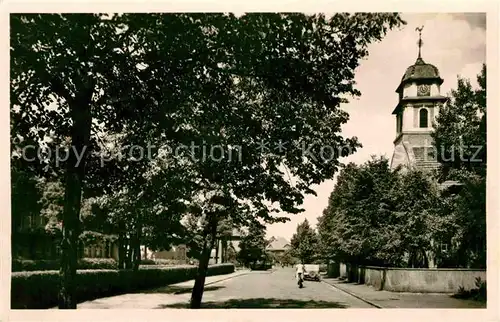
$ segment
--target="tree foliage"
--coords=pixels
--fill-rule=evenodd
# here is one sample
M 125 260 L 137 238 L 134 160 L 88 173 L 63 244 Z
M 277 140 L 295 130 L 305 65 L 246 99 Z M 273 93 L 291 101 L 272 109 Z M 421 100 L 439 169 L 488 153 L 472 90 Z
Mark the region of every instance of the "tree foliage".
M 441 211 L 447 220 L 440 223 L 441 231 L 447 231 L 447 239 L 446 264 L 454 266 L 477 267 L 486 267 L 486 159 L 487 155 L 486 134 L 486 64 L 482 68 L 477 77 L 479 88 L 473 88 L 469 80 L 458 78 L 457 88 L 451 92 L 450 102 L 441 109 L 437 118 L 437 124 L 433 136 L 441 165 L 440 174 L 440 180 L 453 180 L 461 183 L 461 190 L 457 193 L 447 194 L 447 198 L 442 205 Z
M 350 163 L 340 172 L 334 189 L 330 196 L 328 205 L 319 219 L 318 228 L 322 253 L 323 257 L 361 264 L 380 262 L 387 256 L 392 256 L 393 247 L 383 254 L 382 247 L 390 247 L 388 241 L 395 232 L 390 228 L 384 229 L 390 218 L 391 212 L 395 210 L 395 203 L 390 192 L 395 186 L 396 178 L 389 168 L 388 160 L 384 158 L 374 158 L 360 166 Z M 397 243 L 397 238 L 394 239 L 393 243 Z
M 263 261 L 267 259 L 266 250 L 268 243 L 265 237 L 266 231 L 266 227 L 260 223 L 256 221 L 251 224 L 248 228 L 248 232 L 243 236 L 239 244 L 239 250 L 236 257 L 238 261 L 244 265 L 244 266 L 249 267 L 253 264 L 255 264 L 260 261 Z
M 12 234 L 15 235 L 19 227 L 21 227 L 24 219 L 38 214 L 41 209 L 39 202 L 42 196 L 42 192 L 38 188 L 38 182 L 36 177 L 28 170 L 20 166 L 19 162 L 13 162 L 11 165 L 11 214 Z
M 318 242 L 317 238 L 316 233 L 312 227 L 311 228 L 307 219 L 306 219 L 297 226 L 296 233 L 292 236 L 291 243 L 292 254 L 299 259 L 301 263 L 305 264 L 310 263 L 316 258 L 318 247 Z
M 335 187 L 330 197 L 328 206 L 319 219 L 318 228 L 322 253 L 327 258 L 341 260 L 361 265 L 429 267 L 429 252 L 433 250 L 431 242 L 433 235 L 433 224 L 438 215 L 436 208 L 438 204 L 437 185 L 425 174 L 418 171 L 391 171 L 387 158 L 374 158 L 360 166 L 350 164 L 340 173 Z
M 289 266 L 294 265 L 298 262 L 297 258 L 295 257 L 292 249 L 290 248 L 284 251 L 283 254 L 280 255 L 279 260 L 282 264 Z
M 441 165 L 441 180 L 461 180 L 465 173 L 475 174 L 481 177 L 486 177 L 486 160 L 487 156 L 486 133 L 486 65 L 483 65 L 477 77 L 478 88 L 473 88 L 469 79 L 458 78 L 457 88 L 452 90 L 449 102 L 439 110 L 433 134 L 434 146 Z
M 193 290 L 192 307 L 199 307 L 210 250 L 214 245 L 219 221 L 227 217 L 237 226 L 247 225 L 258 218 L 268 222 L 285 221 L 287 217 L 274 217 L 273 212 L 298 213 L 305 194 L 315 193 L 310 187 L 334 176 L 340 165 L 339 158 L 347 156 L 359 146 L 356 138 L 344 138 L 338 134 L 349 116 L 338 107 L 347 101 L 345 97 L 361 95 L 354 87 L 354 72 L 360 60 L 367 56 L 367 44 L 381 40 L 388 30 L 404 23 L 398 14 L 336 14 L 327 19 L 324 15 L 282 14 L 248 14 L 238 17 L 231 14 L 128 14 L 114 15 L 92 14 L 11 15 L 11 130 L 18 139 L 13 146 L 18 150 L 28 145 L 45 146 L 52 152 L 61 147 L 69 148 L 68 158 L 63 161 L 48 157 L 24 165 L 46 177 L 64 178 L 65 195 L 62 215 L 61 308 L 76 308 L 75 289 L 77 238 L 82 198 L 103 196 L 111 200 L 108 214 L 120 233 L 135 239 L 135 245 L 142 238 L 152 245 L 165 247 L 181 229 L 180 215 L 188 213 L 201 224 L 202 252 L 198 276 Z M 101 158 L 108 145 L 105 141 L 120 135 L 115 142 L 117 149 L 132 145 L 145 147 L 148 142 L 154 143 L 153 158 L 163 149 L 175 149 L 175 157 L 160 166 L 159 174 L 150 174 L 155 167 L 147 158 L 136 159 L 114 156 L 102 164 Z M 212 151 L 215 146 L 223 147 L 223 157 L 207 156 L 205 150 L 192 151 L 185 148 L 193 143 Z M 338 152 L 325 157 L 322 146 L 331 147 Z M 286 149 L 274 149 L 278 142 L 285 142 Z

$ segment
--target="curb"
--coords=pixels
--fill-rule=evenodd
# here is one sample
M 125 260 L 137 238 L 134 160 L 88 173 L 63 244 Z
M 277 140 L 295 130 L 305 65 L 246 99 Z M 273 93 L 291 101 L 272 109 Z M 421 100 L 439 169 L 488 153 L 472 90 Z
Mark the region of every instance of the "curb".
M 346 293 L 362 301 L 379 309 L 383 309 L 383 307 L 368 300 L 353 293 L 337 286 L 335 284 L 331 284 L 326 282 L 322 280 L 321 282 Z
M 214 281 L 207 283 L 204 284 L 205 286 L 217 283 L 234 278 L 239 277 L 245 275 L 246 275 L 250 272 L 243 272 L 243 273 L 236 275 L 231 276 L 223 278 L 219 280 Z

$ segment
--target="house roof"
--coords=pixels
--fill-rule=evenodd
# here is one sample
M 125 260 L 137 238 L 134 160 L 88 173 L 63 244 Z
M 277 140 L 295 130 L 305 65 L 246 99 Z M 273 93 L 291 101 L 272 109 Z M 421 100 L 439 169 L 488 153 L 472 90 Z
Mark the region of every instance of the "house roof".
M 267 248 L 269 250 L 286 250 L 290 245 L 290 244 L 285 238 L 281 237 L 272 237 L 269 245 Z

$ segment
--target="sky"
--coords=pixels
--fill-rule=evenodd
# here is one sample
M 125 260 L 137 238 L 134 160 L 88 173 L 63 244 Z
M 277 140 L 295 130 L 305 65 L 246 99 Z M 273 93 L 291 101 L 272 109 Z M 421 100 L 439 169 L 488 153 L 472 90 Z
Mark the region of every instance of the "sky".
M 356 71 L 355 79 L 362 96 L 342 106 L 350 115 L 350 120 L 344 125 L 342 133 L 346 137 L 357 136 L 363 147 L 343 161 L 360 164 L 370 159 L 371 155 L 384 155 L 390 159 L 393 151 L 393 141 L 396 135 L 395 117 L 391 114 L 398 101 L 398 97 L 395 92 L 406 69 L 415 62 L 418 55 L 418 33 L 414 29 L 423 25 L 422 38 L 423 42 L 422 57 L 425 62 L 435 65 L 439 70 L 444 82 L 441 87 L 441 94 L 448 95 L 451 89 L 456 87 L 458 75 L 470 79 L 473 86 L 477 86 L 476 75 L 480 72 L 482 64 L 486 62 L 486 14 L 443 13 L 435 14 L 428 13 L 422 14 L 401 14 L 407 25 L 391 31 L 379 42 L 371 44 L 368 48 L 369 56 L 361 62 Z M 306 219 L 314 227 L 328 202 L 328 198 L 334 187 L 335 178 L 313 187 L 318 196 L 307 195 L 302 206 L 306 211 L 297 215 L 289 215 L 291 219 L 288 223 L 279 223 L 267 226 L 267 236 L 281 236 L 290 240 L 298 224 Z

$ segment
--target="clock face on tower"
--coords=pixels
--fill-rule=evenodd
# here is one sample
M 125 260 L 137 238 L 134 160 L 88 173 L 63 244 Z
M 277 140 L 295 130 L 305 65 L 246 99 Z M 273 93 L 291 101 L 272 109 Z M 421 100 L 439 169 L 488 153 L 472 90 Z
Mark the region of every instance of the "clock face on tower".
M 430 94 L 430 86 L 425 84 L 423 85 L 419 85 L 417 89 L 417 95 L 420 96 L 429 96 Z

